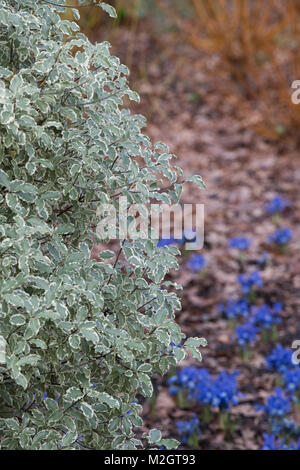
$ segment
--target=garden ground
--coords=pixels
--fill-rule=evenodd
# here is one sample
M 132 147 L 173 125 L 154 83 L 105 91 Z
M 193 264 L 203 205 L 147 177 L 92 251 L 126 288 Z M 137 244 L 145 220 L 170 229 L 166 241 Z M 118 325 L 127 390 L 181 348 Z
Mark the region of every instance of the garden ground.
M 268 424 L 263 414 L 255 409 L 255 403 L 263 403 L 272 392 L 276 383 L 276 375 L 266 371 L 265 358 L 277 342 L 290 349 L 293 340 L 300 339 L 300 246 L 299 151 L 296 144 L 290 141 L 272 141 L 257 132 L 253 126 L 260 118 L 255 107 L 245 106 L 238 97 L 220 84 L 219 70 L 211 57 L 200 57 L 186 47 L 179 51 L 173 50 L 174 44 L 168 42 L 168 35 L 155 40 L 144 24 L 135 34 L 131 68 L 131 86 L 141 94 L 141 105 L 134 105 L 134 110 L 148 117 L 147 133 L 156 141 L 165 141 L 179 158 L 178 163 L 187 175 L 201 174 L 207 186 L 206 191 L 196 189 L 193 184 L 186 184 L 181 203 L 205 203 L 205 246 L 201 252 L 207 260 L 207 268 L 199 273 L 191 271 L 187 265 L 188 254 L 180 258 L 180 271 L 171 273 L 171 278 L 183 285 L 183 308 L 176 318 L 187 336 L 204 336 L 209 344 L 203 351 L 203 366 L 216 376 L 223 370 L 240 369 L 238 384 L 243 396 L 232 411 L 236 425 L 232 436 L 226 439 L 216 416 L 209 425 L 200 424 L 202 433 L 199 439 L 199 449 L 258 449 L 262 447 L 263 433 L 268 431 Z M 278 340 L 273 342 L 258 341 L 252 349 L 252 358 L 246 362 L 241 359 L 240 352 L 226 320 L 222 318 L 218 310 L 218 304 L 238 295 L 237 273 L 260 270 L 264 285 L 258 291 L 256 304 L 280 302 L 284 305 Z M 168 394 L 167 379 L 155 378 L 155 399 L 144 403 L 145 428 L 159 427 L 165 437 L 178 437 L 175 422 L 190 419 L 195 409 L 178 407 L 175 398 Z M 272 218 L 266 213 L 265 206 L 277 193 L 291 201 L 291 207 L 285 212 L 283 225 L 292 228 L 293 237 L 286 253 L 280 254 L 265 241 L 274 230 Z M 113 52 L 125 62 L 128 55 L 128 44 L 132 43 L 131 33 L 123 27 L 114 42 Z M 247 236 L 253 241 L 242 264 L 236 252 L 228 248 L 228 239 L 237 236 Z M 300 426 L 300 409 L 293 414 L 294 422 Z M 268 252 L 267 263 L 258 264 L 264 252 Z M 190 359 L 183 365 L 197 365 L 196 360 Z

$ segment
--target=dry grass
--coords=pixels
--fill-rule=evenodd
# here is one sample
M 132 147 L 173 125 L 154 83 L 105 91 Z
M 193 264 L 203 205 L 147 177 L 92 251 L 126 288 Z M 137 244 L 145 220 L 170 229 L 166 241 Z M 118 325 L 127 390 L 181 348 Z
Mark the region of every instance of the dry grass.
M 220 68 L 227 71 L 227 75 L 243 99 L 254 102 L 261 113 L 260 130 L 270 137 L 276 137 L 293 133 L 295 127 L 299 128 L 300 118 L 300 106 L 295 106 L 291 101 L 291 83 L 300 77 L 300 0 L 185 0 L 187 15 L 180 14 L 171 0 L 154 0 L 158 7 L 163 10 L 171 22 L 176 25 L 181 39 L 189 42 L 195 49 L 220 56 Z

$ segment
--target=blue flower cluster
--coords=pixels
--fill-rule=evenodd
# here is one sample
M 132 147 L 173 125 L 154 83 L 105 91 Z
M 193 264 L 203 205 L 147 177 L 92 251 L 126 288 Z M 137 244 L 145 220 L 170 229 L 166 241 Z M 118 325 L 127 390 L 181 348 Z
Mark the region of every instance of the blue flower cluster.
M 257 327 L 251 322 L 247 322 L 242 325 L 238 325 L 235 331 L 235 335 L 237 339 L 239 346 L 244 347 L 250 344 L 254 344 L 256 340 L 258 331 Z
M 220 313 L 223 313 L 228 319 L 232 319 L 236 318 L 240 316 L 247 318 L 249 315 L 249 303 L 247 299 L 241 299 L 235 300 L 229 299 L 225 305 L 220 303 L 218 307 Z
M 188 399 L 194 399 L 196 394 L 196 387 L 203 390 L 206 386 L 211 380 L 211 377 L 208 370 L 203 368 L 199 369 L 195 367 L 191 367 L 187 366 L 178 371 L 176 375 L 170 378 L 168 382 L 169 388 L 169 394 L 174 395 L 183 390 L 188 391 Z
M 219 313 L 223 314 L 229 320 L 235 320 L 239 317 L 243 317 L 247 320 L 245 324 L 237 326 L 234 336 L 237 340 L 238 345 L 242 347 L 246 351 L 248 346 L 254 343 L 259 332 L 272 329 L 273 332 L 273 326 L 282 323 L 280 316 L 283 307 L 281 303 L 275 303 L 271 306 L 266 304 L 257 307 L 251 306 L 255 293 L 253 289 L 254 286 L 261 287 L 264 285 L 259 271 L 253 271 L 250 275 L 244 274 L 239 274 L 237 279 L 245 296 L 246 297 L 235 300 L 230 299 L 224 304 L 220 303 L 218 306 Z M 249 356 L 243 355 L 244 359 Z M 276 330 L 274 330 L 274 335 L 276 334 Z
M 186 444 L 191 436 L 195 434 L 199 436 L 201 433 L 199 426 L 199 421 L 196 415 L 197 414 L 193 414 L 192 419 L 188 421 L 178 421 L 176 422 L 177 430 L 178 434 L 182 436 L 181 440 L 183 444 Z
M 263 450 L 300 450 L 300 438 L 297 442 L 300 432 L 300 428 L 287 416 L 292 410 L 293 403 L 300 400 L 300 367 L 296 367 L 292 362 L 292 351 L 278 344 L 266 358 L 266 366 L 268 371 L 279 373 L 282 387 L 276 387 L 263 405 L 256 405 L 256 409 L 264 412 L 270 425 L 270 433 L 264 435 Z M 238 371 L 229 373 L 223 369 L 217 377 L 212 376 L 206 368 L 184 367 L 168 381 L 170 395 L 178 395 L 178 403 L 182 400 L 185 405 L 188 401 L 192 406 L 199 405 L 205 422 L 209 422 L 210 408 L 218 408 L 220 417 L 220 424 L 225 434 L 233 423 L 230 418 L 230 409 L 239 403 L 240 394 L 237 383 Z M 271 338 L 270 329 L 274 341 L 276 333 L 276 325 L 283 323 L 281 316 L 283 308 L 282 304 L 278 302 L 269 304 L 256 301 L 256 289 L 263 286 L 261 272 L 257 270 L 250 273 L 238 274 L 237 280 L 241 287 L 242 295 L 218 304 L 218 312 L 230 320 L 239 320 L 240 324 L 236 327 L 234 336 L 238 344 L 243 350 L 243 358 L 247 360 L 250 345 L 255 343 L 259 333 L 266 339 Z M 194 414 L 191 420 L 176 422 L 178 432 L 182 437 L 182 442 L 192 444 L 191 436 L 200 434 L 200 427 L 198 417 Z M 292 237 L 292 230 L 283 227 L 278 229 L 267 239 L 271 243 L 276 243 L 279 249 L 283 250 Z M 229 247 L 240 251 L 240 258 L 244 256 L 243 252 L 251 246 L 251 240 L 245 236 L 231 238 L 228 243 Z M 278 214 L 291 204 L 277 195 L 265 208 L 271 214 Z M 196 253 L 189 258 L 187 265 L 192 271 L 198 272 L 206 266 L 207 262 L 204 256 Z M 266 266 L 269 254 L 265 253 L 256 263 L 262 270 Z M 177 243 L 183 244 L 187 241 L 192 241 L 183 235 L 182 240 L 165 241 L 166 244 Z M 237 321 L 232 322 L 236 325 Z
M 267 401 L 266 401 L 265 405 L 257 405 L 257 409 L 263 411 L 268 414 L 269 418 L 281 418 L 291 411 L 291 403 L 290 398 L 285 395 L 284 390 L 280 387 L 276 387 L 274 390 L 274 394 L 268 397 Z
M 295 367 L 292 362 L 292 350 L 284 348 L 281 344 L 277 344 L 275 348 L 272 351 L 266 358 L 267 370 L 273 371 L 281 374 Z
M 286 370 L 284 374 L 283 379 L 285 387 L 287 394 L 291 396 L 293 400 L 297 401 L 297 396 L 300 396 L 300 369 L 299 367 L 292 370 Z
M 169 388 L 169 392 L 171 395 L 175 395 L 181 391 L 185 389 L 189 392 L 195 388 L 198 381 L 202 374 L 210 376 L 206 369 L 199 369 L 195 367 L 191 366 L 186 366 L 176 372 L 176 375 L 172 376 L 168 381 Z
M 197 236 L 195 231 L 190 229 L 185 229 L 183 233 L 182 234 L 181 238 L 178 239 L 171 236 L 168 238 L 163 238 L 158 241 L 157 246 L 158 247 L 163 247 L 165 246 L 178 244 L 179 245 L 183 245 L 188 242 L 192 243 L 196 241 Z
M 297 425 L 291 420 L 286 418 L 284 418 L 279 420 L 274 420 L 272 423 L 272 431 L 274 435 L 279 435 L 298 436 L 299 434 L 299 429 Z
M 196 272 L 200 271 L 201 270 L 207 265 L 207 261 L 205 257 L 202 255 L 195 253 L 189 259 L 187 264 L 190 269 Z
M 251 242 L 249 238 L 245 237 L 235 237 L 229 240 L 229 246 L 230 248 L 234 248 L 238 250 L 243 251 L 247 250 L 251 245 Z
M 300 450 L 299 443 L 293 443 L 289 445 L 283 444 L 281 440 L 276 441 L 277 436 L 283 436 L 286 438 L 292 436 L 299 436 L 300 430 L 292 420 L 286 418 L 285 415 L 291 411 L 293 401 L 297 401 L 300 390 L 300 368 L 292 363 L 292 351 L 283 347 L 282 345 L 278 344 L 266 358 L 266 364 L 268 370 L 282 374 L 282 379 L 285 389 L 279 387 L 274 390 L 275 393 L 268 398 L 265 405 L 256 407 L 267 413 L 272 430 L 272 435 L 267 435 L 263 446 L 263 450 Z
M 273 234 L 268 237 L 268 242 L 270 243 L 274 243 L 278 245 L 286 245 L 291 239 L 293 235 L 292 231 L 290 228 L 286 228 L 282 227 L 282 228 L 277 229 Z
M 264 440 L 262 448 L 262 450 L 300 450 L 300 440 L 299 438 L 298 442 L 293 442 L 288 445 L 285 443 L 283 439 L 276 439 L 276 435 L 272 434 L 271 435 L 267 434 L 264 434 Z
M 284 209 L 291 206 L 290 200 L 284 199 L 279 195 L 276 195 L 265 207 L 268 213 L 273 214 L 275 214 L 284 211 Z
M 269 253 L 267 252 L 263 252 L 263 254 L 259 257 L 261 258 L 257 259 L 256 264 L 257 264 L 262 267 L 266 266 L 268 262 L 269 258 Z
M 278 303 L 274 303 L 272 307 L 265 304 L 260 306 L 256 308 L 252 308 L 252 313 L 247 322 L 243 324 L 237 326 L 235 332 L 234 336 L 237 340 L 238 345 L 246 349 L 248 345 L 254 344 L 257 338 L 257 334 L 261 332 L 266 330 L 270 330 L 273 326 L 282 322 L 280 315 L 282 308 L 282 304 Z
M 271 329 L 274 324 L 280 324 L 282 321 L 280 317 L 280 313 L 282 312 L 282 303 L 275 303 L 272 308 L 268 305 L 265 304 L 260 306 L 253 310 L 253 315 L 250 321 L 258 327 L 263 330 Z
M 188 399 L 193 400 L 202 405 L 209 405 L 213 407 L 217 407 L 222 411 L 230 409 L 232 406 L 237 404 L 240 394 L 237 385 L 237 377 L 240 371 L 235 371 L 231 373 L 227 373 L 226 371 L 222 371 L 216 379 L 212 377 L 207 369 L 198 369 L 194 367 L 186 367 L 177 372 L 177 376 L 175 376 L 168 380 L 170 394 L 174 395 L 182 391 L 187 392 Z
M 261 287 L 263 286 L 263 284 L 260 273 L 258 271 L 252 272 L 249 276 L 241 274 L 236 278 L 241 286 L 242 291 L 245 295 L 249 294 L 251 290 L 254 286 Z
M 230 409 L 233 405 L 237 405 L 239 402 L 239 397 L 241 395 L 237 387 L 237 376 L 239 375 L 239 371 L 237 370 L 231 373 L 227 373 L 226 371 L 222 371 L 217 378 L 213 384 L 214 394 L 212 402 L 212 406 L 217 406 L 221 410 L 226 410 Z
M 163 238 L 158 241 L 157 246 L 158 247 L 163 247 L 180 243 L 178 244 L 182 243 L 182 240 L 176 239 L 173 237 L 169 237 L 171 238 Z

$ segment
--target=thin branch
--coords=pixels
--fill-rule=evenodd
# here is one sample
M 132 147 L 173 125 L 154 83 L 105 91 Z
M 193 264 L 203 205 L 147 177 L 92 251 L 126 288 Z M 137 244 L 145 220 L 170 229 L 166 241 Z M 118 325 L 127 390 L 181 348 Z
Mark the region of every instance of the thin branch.
M 137 311 L 141 310 L 141 309 L 150 303 L 158 297 L 155 297 L 151 299 L 147 302 L 137 309 Z
M 51 4 L 49 5 L 56 6 L 62 8 L 74 8 L 89 7 L 97 5 L 97 3 L 92 3 L 80 5 L 73 5 L 59 4 L 52 2 L 48 0 L 40 0 L 44 3 Z
M 9 247 L 2 252 L 0 254 L 0 258 L 12 248 L 11 246 Z
M 74 205 L 70 205 L 60 211 L 57 215 L 57 217 L 61 216 L 62 214 L 70 210 L 73 206 Z
M 112 170 L 119 157 L 119 155 L 118 153 L 114 160 L 110 168 L 110 170 Z
M 123 245 L 125 241 L 126 240 L 122 240 L 120 248 L 115 261 L 113 267 L 114 270 L 116 266 L 120 256 L 123 249 Z M 113 273 L 111 273 L 109 278 L 106 284 L 107 286 L 110 283 Z M 100 291 L 102 290 L 101 288 Z

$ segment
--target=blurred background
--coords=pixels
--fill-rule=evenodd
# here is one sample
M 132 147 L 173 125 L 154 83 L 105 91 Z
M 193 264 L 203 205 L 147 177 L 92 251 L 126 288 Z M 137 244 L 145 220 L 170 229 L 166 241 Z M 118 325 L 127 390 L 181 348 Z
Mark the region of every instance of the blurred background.
M 171 64 L 168 80 L 172 82 L 172 71 L 191 64 L 195 74 L 200 70 L 210 75 L 209 77 L 224 94 L 234 93 L 246 110 L 256 109 L 256 113 L 253 124 L 266 136 L 273 139 L 285 137 L 292 134 L 299 122 L 300 110 L 291 104 L 291 84 L 299 76 L 300 60 L 300 29 L 299 24 L 300 0 L 270 0 L 266 3 L 255 0 L 113 0 L 109 2 L 117 9 L 118 20 L 109 20 L 106 14 L 93 7 L 81 9 L 80 26 L 91 40 L 108 40 L 114 45 L 114 52 L 118 53 L 131 70 L 134 65 L 134 75 L 131 84 L 138 86 L 139 80 L 147 81 L 152 75 L 154 54 L 158 62 L 170 60 Z M 201 89 L 201 81 L 193 85 L 194 90 L 190 99 L 196 100 Z M 65 16 L 71 18 L 73 13 L 69 11 Z M 145 50 L 146 40 L 151 51 Z M 146 58 L 146 53 L 152 54 Z
M 178 244 L 181 250 L 180 271 L 170 273 L 170 279 L 183 284 L 182 302 L 183 308 L 176 318 L 188 336 L 202 335 L 208 340 L 201 365 L 192 359 L 186 360 L 181 371 L 172 371 L 167 378 L 154 378 L 155 395 L 151 402 L 143 402 L 145 427 L 156 427 L 162 430 L 164 437 L 175 437 L 181 441 L 181 448 L 220 449 L 277 449 L 300 448 L 300 369 L 291 362 L 293 340 L 300 340 L 300 251 L 299 146 L 300 105 L 292 104 L 292 83 L 300 78 L 300 0 L 130 0 L 110 0 L 119 15 L 115 21 L 98 8 L 81 8 L 80 26 L 91 41 L 110 41 L 113 53 L 130 68 L 130 85 L 141 97 L 141 104 L 130 105 L 133 111 L 145 115 L 148 121 L 147 133 L 155 140 L 166 142 L 178 157 L 178 163 L 187 175 L 200 173 L 207 185 L 207 191 L 198 190 L 192 185 L 186 185 L 181 203 L 205 203 L 205 247 L 200 253 L 186 252 L 183 240 Z M 63 16 L 73 19 L 70 10 Z M 76 0 L 67 0 L 72 6 Z

